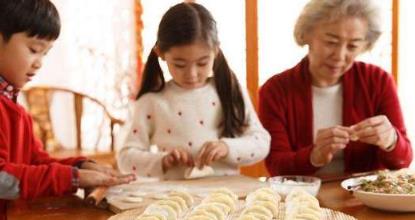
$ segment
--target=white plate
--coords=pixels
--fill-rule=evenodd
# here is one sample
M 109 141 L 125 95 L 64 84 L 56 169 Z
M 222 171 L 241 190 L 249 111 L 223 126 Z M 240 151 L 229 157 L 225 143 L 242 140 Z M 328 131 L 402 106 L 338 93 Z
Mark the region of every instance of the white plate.
M 393 194 L 379 193 L 367 192 L 360 190 L 353 191 L 353 195 L 361 201 L 361 202 L 369 207 L 388 211 L 405 212 L 415 212 L 415 194 Z M 361 179 L 371 180 L 375 180 L 377 176 L 375 175 L 372 175 L 364 177 L 354 178 L 347 179 L 341 182 L 342 188 L 349 191 L 348 186 L 354 186 L 360 183 Z

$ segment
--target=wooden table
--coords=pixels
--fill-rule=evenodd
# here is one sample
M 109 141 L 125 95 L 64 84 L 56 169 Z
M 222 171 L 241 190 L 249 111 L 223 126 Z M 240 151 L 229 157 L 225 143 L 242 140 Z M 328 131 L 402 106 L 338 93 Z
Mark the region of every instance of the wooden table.
M 83 200 L 78 197 L 74 195 L 69 196 L 61 197 L 54 197 L 42 198 L 31 201 L 16 201 L 9 206 L 7 212 L 8 220 L 91 220 L 106 220 L 114 214 L 108 210 L 104 210 L 88 206 L 83 203 Z
M 91 207 L 85 205 L 80 198 L 73 196 L 67 196 L 65 197 L 43 198 L 30 201 L 17 201 L 11 204 L 8 209 L 8 220 L 74 220 L 91 219 L 104 220 L 114 214 L 112 212 Z M 340 182 L 323 183 L 318 198 L 322 207 L 325 207 L 343 212 L 363 220 L 389 220 L 406 220 L 415 219 L 415 213 L 399 213 L 385 212 L 369 208 L 365 206 L 351 195 L 351 194 L 340 188 Z

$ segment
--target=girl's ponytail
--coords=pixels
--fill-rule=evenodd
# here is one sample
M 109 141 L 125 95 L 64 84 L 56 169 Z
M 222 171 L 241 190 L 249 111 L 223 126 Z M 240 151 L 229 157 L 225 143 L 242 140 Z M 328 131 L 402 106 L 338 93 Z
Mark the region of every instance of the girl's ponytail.
M 221 50 L 219 50 L 215 60 L 213 69 L 214 71 L 215 84 L 219 97 L 223 110 L 224 116 L 224 120 L 222 124 L 223 129 L 222 136 L 227 137 L 234 137 L 243 133 L 246 126 L 245 104 L 244 101 L 240 86 L 236 77 L 232 70 L 230 68 Z
M 161 68 L 158 60 L 158 56 L 155 52 L 153 48 L 149 55 L 143 71 L 143 78 L 139 92 L 136 99 L 140 98 L 143 95 L 149 92 L 157 92 L 161 91 L 164 87 L 165 85 L 165 81 L 162 69 Z

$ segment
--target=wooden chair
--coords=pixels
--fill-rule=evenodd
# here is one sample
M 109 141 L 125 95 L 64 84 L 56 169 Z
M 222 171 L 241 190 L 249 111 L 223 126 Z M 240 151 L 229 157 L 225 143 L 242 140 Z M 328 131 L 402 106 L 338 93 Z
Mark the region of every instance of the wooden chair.
M 84 94 L 64 88 L 44 86 L 35 86 L 26 88 L 22 91 L 26 100 L 26 104 L 29 112 L 32 114 L 34 121 L 34 131 L 44 144 L 45 148 L 52 156 L 57 157 L 82 156 L 86 156 L 91 159 L 115 165 L 114 148 L 114 129 L 115 125 L 123 125 L 123 121 L 112 116 L 105 106 L 98 100 L 85 94 Z M 101 108 L 105 116 L 109 119 L 110 137 L 110 148 L 108 152 L 101 152 L 97 150 L 97 146 L 93 146 L 93 151 L 87 151 L 83 150 L 82 141 L 82 125 L 84 109 L 84 102 L 86 100 L 96 104 Z M 76 143 L 75 149 L 63 149 L 54 137 L 51 119 L 51 107 L 53 96 L 59 93 L 73 95 L 73 113 L 75 117 Z

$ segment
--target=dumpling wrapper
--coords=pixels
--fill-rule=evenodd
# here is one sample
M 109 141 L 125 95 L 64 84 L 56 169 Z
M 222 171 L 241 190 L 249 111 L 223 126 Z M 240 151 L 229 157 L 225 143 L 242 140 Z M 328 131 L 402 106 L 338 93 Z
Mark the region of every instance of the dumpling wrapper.
M 188 168 L 185 170 L 184 177 L 186 179 L 192 179 L 205 177 L 213 175 L 215 173 L 212 167 L 210 166 L 205 166 L 201 169 L 197 168 L 199 167 Z
M 214 220 L 218 220 L 215 214 L 209 212 L 209 211 L 201 209 L 197 209 L 193 211 L 192 211 L 188 217 L 197 216 L 205 216 L 209 218 Z
M 196 207 L 194 211 L 199 210 L 204 210 L 208 212 L 213 214 L 217 220 L 224 220 L 226 217 L 227 213 L 225 213 L 223 209 L 220 208 L 213 204 L 207 203 L 203 203 Z
M 147 214 L 143 214 L 141 215 L 137 218 L 134 220 L 167 220 L 167 218 L 165 216 L 157 214 L 150 214 L 152 215 Z
M 248 213 L 258 213 L 264 215 L 269 218 L 271 219 L 273 218 L 273 214 L 270 210 L 263 206 L 257 205 L 253 205 L 253 206 L 246 208 L 243 212 L 243 214 Z
M 130 196 L 124 196 L 126 197 L 122 197 L 121 199 L 123 202 L 132 203 L 139 203 L 143 202 L 143 198 L 142 197 Z

